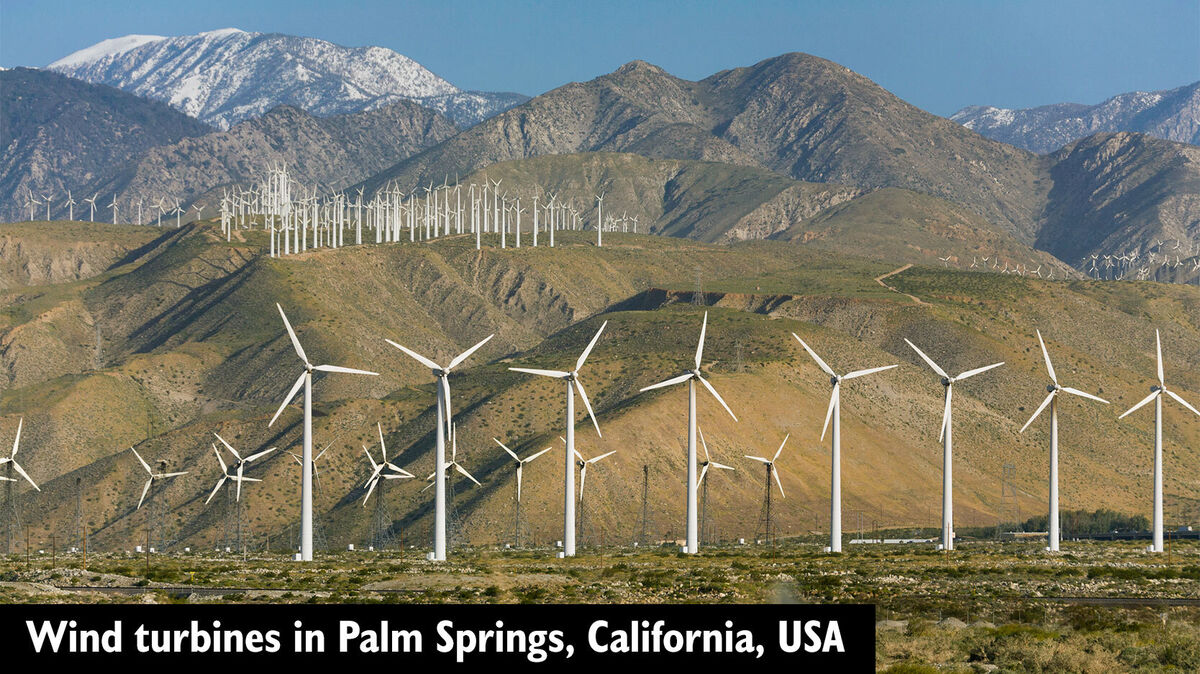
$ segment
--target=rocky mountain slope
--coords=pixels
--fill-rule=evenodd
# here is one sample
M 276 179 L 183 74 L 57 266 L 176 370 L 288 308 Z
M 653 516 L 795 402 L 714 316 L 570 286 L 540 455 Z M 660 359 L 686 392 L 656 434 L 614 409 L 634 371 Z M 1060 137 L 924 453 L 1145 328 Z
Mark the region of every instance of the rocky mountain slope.
M 185 206 L 202 203 L 214 213 L 220 197 L 220 188 L 254 185 L 269 164 L 286 164 L 290 175 L 303 186 L 321 186 L 322 193 L 350 185 L 392 164 L 397 157 L 409 156 L 455 134 L 459 130 L 441 114 L 406 100 L 368 111 L 319 118 L 294 107 L 283 106 L 227 130 L 151 149 L 86 184 L 85 193 L 113 194 L 123 205 L 142 200 L 146 206 L 142 220 L 149 221 L 153 217 L 150 205 L 165 197 L 171 205 L 176 198 Z
M 131 36 L 104 41 L 49 64 L 49 69 L 91 82 L 105 84 L 166 103 L 192 116 L 223 129 L 282 105 L 292 105 L 319 116 L 370 110 L 405 99 L 429 105 L 463 125 L 470 125 L 526 99 L 518 94 L 463 91 L 410 58 L 381 47 L 349 48 L 313 38 L 225 29 L 186 36 Z
M 107 86 L 93 85 L 47 71 L 19 68 L 0 72 L 0 195 L 0 220 L 14 221 L 30 219 L 26 203 L 29 189 L 40 200 L 51 195 L 52 212 L 57 212 L 67 199 L 67 189 L 73 190 L 77 218 L 87 218 L 81 187 L 116 166 L 148 149 L 208 133 L 213 129 L 163 104 L 135 96 Z M 40 220 L 46 216 L 44 204 L 37 209 Z
M 951 119 L 987 137 L 1043 154 L 1053 152 L 1074 141 L 1101 132 L 1137 132 L 1164 139 L 1196 145 L 1200 143 L 1200 81 L 1176 89 L 1148 92 L 1132 92 L 1118 95 L 1096 105 L 1064 103 L 1017 110 L 985 106 L 968 106 L 951 115 Z
M 1044 394 L 1045 376 L 1032 327 L 1046 335 L 1059 372 L 1114 404 L 1070 403 L 1063 407 L 1065 467 L 1061 473 L 1063 507 L 1148 512 L 1150 487 L 1149 417 L 1116 420 L 1117 413 L 1143 396 L 1153 371 L 1153 327 L 1161 328 L 1175 390 L 1192 399 L 1200 389 L 1200 289 L 1147 283 L 1057 282 L 918 266 L 888 278 L 889 289 L 874 281 L 894 267 L 792 242 L 759 241 L 714 245 L 667 237 L 613 234 L 597 249 L 589 232 L 562 234 L 556 248 L 476 249 L 468 238 L 315 251 L 286 259 L 268 259 L 261 231 L 244 232 L 229 244 L 210 225 L 172 230 L 98 276 L 51 285 L 14 287 L 0 293 L 1 433 L 6 438 L 24 415 L 23 464 L 41 483 L 42 493 L 18 487 L 25 522 L 40 536 L 67 528 L 74 517 L 75 478 L 88 484 L 84 507 L 95 549 L 124 549 L 145 522 L 135 507 L 142 480 L 128 446 L 190 472 L 155 495 L 169 502 L 171 534 L 183 544 L 210 545 L 220 537 L 227 516 L 221 498 L 204 505 L 218 471 L 210 447 L 214 430 L 241 448 L 293 448 L 299 439 L 299 412 L 289 409 L 272 429 L 265 426 L 298 367 L 273 305 L 282 302 L 313 359 L 381 371 L 381 377 L 327 376 L 314 383 L 316 442 L 332 443 L 323 465 L 318 520 L 332 546 L 364 542 L 372 511 L 361 506 L 367 466 L 360 445 L 374 443 L 375 423 L 381 423 L 393 461 L 423 476 L 431 464 L 434 395 L 428 371 L 382 342 L 385 335 L 440 360 L 493 331 L 497 335 L 453 380 L 460 460 L 484 485 L 455 481 L 455 498 L 467 541 L 505 541 L 512 518 L 514 475 L 494 436 L 523 453 L 555 445 L 562 426 L 561 390 L 550 383 L 509 372 L 507 366 L 558 367 L 574 357 L 604 319 L 610 323 L 582 373 L 605 436 L 598 438 L 580 416 L 579 448 L 586 456 L 615 449 L 617 454 L 588 475 L 588 526 L 608 543 L 632 540 L 640 514 L 640 492 L 629 487 L 649 467 L 652 536 L 677 538 L 682 523 L 685 399 L 678 390 L 639 396 L 637 388 L 677 372 L 688 361 L 704 310 L 710 312 L 705 369 L 741 420 L 735 423 L 706 398 L 700 400 L 701 421 L 713 456 L 739 468 L 711 483 L 708 508 L 724 537 L 752 536 L 762 490 L 759 467 L 737 458 L 773 447 L 790 431 L 779 472 L 788 498 L 775 501 L 780 524 L 791 534 L 827 529 L 828 448 L 818 439 L 829 383 L 787 334 L 800 333 L 836 368 L 901 362 L 900 369 L 846 387 L 843 423 L 845 512 L 879 513 L 882 526 L 934 526 L 940 490 L 940 447 L 936 440 L 942 392 L 937 380 L 901 340 L 911 338 L 952 371 L 1005 359 L 1004 375 L 974 380 L 958 393 L 955 486 L 960 527 L 1010 518 L 997 486 L 1005 463 L 1015 464 L 1023 514 L 1045 508 L 1046 423 L 1017 432 Z M 286 539 L 297 518 L 298 474 L 290 457 L 278 450 L 251 472 L 265 480 L 242 493 L 247 525 L 254 539 Z M 1186 467 L 1199 461 L 1200 420 L 1177 414 L 1165 428 L 1168 524 L 1198 505 Z M 525 472 L 523 508 L 532 541 L 551 544 L 561 523 L 561 461 L 542 459 Z M 394 530 L 419 547 L 429 538 L 430 496 L 418 480 L 390 484 L 385 494 Z M 703 275 L 702 308 L 692 303 L 697 270 Z

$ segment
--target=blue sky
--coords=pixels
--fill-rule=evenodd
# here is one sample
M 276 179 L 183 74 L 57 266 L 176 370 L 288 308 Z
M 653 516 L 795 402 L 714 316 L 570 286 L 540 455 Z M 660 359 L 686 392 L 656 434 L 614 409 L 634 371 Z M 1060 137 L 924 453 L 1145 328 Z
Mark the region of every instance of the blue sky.
M 1195 0 L 1152 0 L 1129 2 L 1059 0 L 836 2 L 611 0 L 571 1 L 522 0 L 413 2 L 400 1 L 222 0 L 116 2 L 52 0 L 0 0 L 0 66 L 42 65 L 103 39 L 132 33 L 179 35 L 226 27 L 318 37 L 349 46 L 380 45 L 408 55 L 460 87 L 538 94 L 567 82 L 591 79 L 636 58 L 652 62 L 679 76 L 694 79 L 790 51 L 804 51 L 842 63 L 926 110 L 946 116 L 967 103 L 1022 107 L 1065 101 L 1095 103 L 1122 91 L 1170 88 L 1200 80 L 1200 3 Z

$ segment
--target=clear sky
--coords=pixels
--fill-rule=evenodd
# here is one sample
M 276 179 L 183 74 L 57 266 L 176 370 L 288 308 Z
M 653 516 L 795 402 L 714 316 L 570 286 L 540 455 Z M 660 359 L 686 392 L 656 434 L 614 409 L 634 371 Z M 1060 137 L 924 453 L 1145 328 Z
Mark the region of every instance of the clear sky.
M 734 2 L 659 0 L 360 1 L 268 0 L 169 0 L 117 2 L 66 0 L 0 0 L 0 66 L 41 66 L 100 40 L 132 33 L 180 35 L 227 27 L 317 37 L 348 46 L 379 45 L 408 55 L 461 88 L 514 91 L 534 95 L 568 82 L 591 79 L 636 58 L 650 61 L 683 78 L 694 79 L 790 51 L 803 51 L 833 60 L 867 76 L 913 104 L 945 116 L 970 103 L 1020 107 L 1067 101 L 1093 104 L 1119 92 L 1170 88 L 1200 80 L 1200 1 L 1018 0 L 781 2 L 774 0 Z

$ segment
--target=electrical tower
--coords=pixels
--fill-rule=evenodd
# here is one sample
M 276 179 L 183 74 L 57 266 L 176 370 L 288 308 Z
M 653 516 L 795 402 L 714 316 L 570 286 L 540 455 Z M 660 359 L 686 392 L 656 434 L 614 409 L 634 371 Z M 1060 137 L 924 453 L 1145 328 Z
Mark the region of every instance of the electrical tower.
M 695 269 L 695 287 L 692 299 L 692 303 L 697 306 L 706 306 L 706 299 L 703 290 L 701 269 L 697 266 Z
M 769 545 L 774 544 L 777 540 L 777 528 L 774 521 L 772 506 L 772 492 L 771 485 L 773 464 L 767 462 L 766 469 L 765 488 L 762 507 L 758 521 L 758 526 L 755 536 L 756 540 L 760 540 Z
M 69 548 L 83 549 L 86 534 L 83 513 L 83 497 L 82 480 L 78 476 L 75 481 L 76 495 L 75 514 L 68 544 Z
M 1003 509 L 1006 513 L 1010 513 L 1014 518 L 1013 520 L 1019 529 L 1021 526 L 1020 509 L 1018 492 L 1015 484 L 1016 470 L 1015 464 L 1007 463 L 1002 466 L 1001 494 Z
M 638 545 L 643 546 L 648 545 L 649 512 L 648 489 L 648 479 L 649 469 L 648 464 L 643 464 L 642 512 L 640 526 L 640 533 L 638 539 Z

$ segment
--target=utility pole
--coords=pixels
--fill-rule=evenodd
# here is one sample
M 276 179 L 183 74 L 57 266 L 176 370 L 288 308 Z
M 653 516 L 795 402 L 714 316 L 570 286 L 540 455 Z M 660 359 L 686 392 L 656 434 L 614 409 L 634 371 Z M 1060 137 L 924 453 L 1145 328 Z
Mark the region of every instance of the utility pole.
M 639 535 L 639 545 L 644 546 L 647 544 L 647 535 L 649 511 L 648 504 L 648 477 L 649 469 L 648 464 L 643 464 L 643 471 L 642 509 L 640 537 Z

